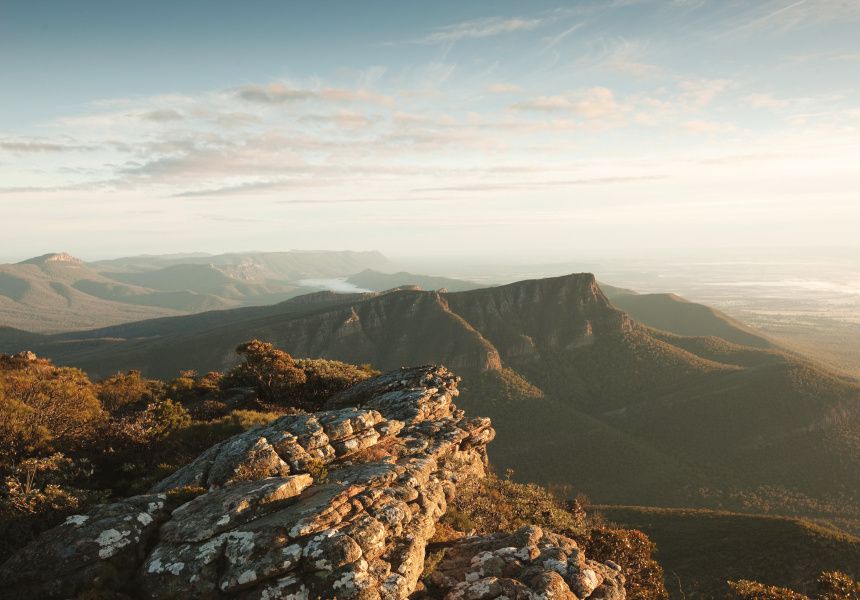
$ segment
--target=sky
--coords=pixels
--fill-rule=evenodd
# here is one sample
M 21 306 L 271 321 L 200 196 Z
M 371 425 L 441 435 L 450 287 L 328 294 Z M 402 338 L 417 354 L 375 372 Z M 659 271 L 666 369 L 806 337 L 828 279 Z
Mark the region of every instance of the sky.
M 638 253 L 654 248 L 721 252 L 725 248 L 857 247 L 860 243 L 860 3 L 855 0 L 616 0 L 565 2 L 411 2 L 151 1 L 147 2 L 0 0 L 0 259 L 12 260 L 60 250 L 89 259 L 143 253 L 309 249 L 376 249 L 392 256 L 482 257 L 568 260 L 582 253 Z

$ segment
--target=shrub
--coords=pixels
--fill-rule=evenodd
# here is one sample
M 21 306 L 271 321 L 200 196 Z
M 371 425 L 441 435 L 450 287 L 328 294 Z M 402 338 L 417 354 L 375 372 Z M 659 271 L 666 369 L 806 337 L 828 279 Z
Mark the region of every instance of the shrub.
M 818 600 L 860 600 L 860 581 L 855 581 L 848 575 L 841 572 L 836 571 L 832 572 L 822 572 L 818 579 Z
M 628 597 L 646 600 L 655 600 L 669 598 L 665 587 L 663 569 L 653 557 L 657 547 L 643 532 L 635 530 L 600 527 L 591 530 L 585 542 L 587 554 L 590 558 L 604 562 L 610 559 L 621 566 L 627 579 L 626 588 Z
M 97 426 L 106 416 L 96 395 L 94 387 L 86 375 L 80 370 L 66 367 L 55 367 L 44 360 L 27 364 L 22 368 L 0 370 L 0 467 L 7 466 L 23 458 L 38 455 L 44 455 L 53 451 L 67 452 L 76 448 L 93 435 Z
M 60 523 L 68 515 L 79 512 L 104 499 L 105 495 L 96 491 L 81 489 L 70 483 L 88 475 L 89 468 L 59 453 L 47 457 L 26 459 L 16 464 L 5 477 L 0 488 L 0 558 L 0 563 L 16 549 L 28 542 L 41 532 Z
M 162 391 L 162 386 L 160 382 L 144 379 L 139 371 L 133 371 L 125 373 L 118 373 L 98 383 L 97 388 L 97 395 L 104 408 L 113 414 L 130 407 L 143 406 L 159 397 Z
M 210 372 L 203 376 L 199 376 L 196 371 L 190 370 L 180 371 L 180 376 L 167 383 L 166 394 L 169 398 L 183 403 L 194 402 L 206 398 L 212 398 L 217 397 L 223 377 L 221 372 Z
M 548 490 L 538 485 L 517 483 L 509 479 L 502 479 L 494 475 L 489 475 L 485 478 L 468 480 L 458 486 L 458 493 L 448 510 L 454 514 L 461 513 L 464 517 L 457 517 L 465 525 L 467 517 L 469 523 L 468 527 L 482 533 L 501 531 L 512 532 L 525 525 L 534 524 L 571 537 L 581 537 L 586 527 L 585 514 L 570 511 Z
M 180 404 L 168 399 L 154 402 L 148 405 L 144 415 L 145 423 L 144 427 L 148 430 L 149 434 L 152 439 L 159 439 L 173 432 L 188 426 L 191 422 L 191 418 L 189 412 Z
M 738 581 L 729 581 L 729 598 L 741 600 L 808 600 L 810 599 L 806 596 L 785 588 L 781 588 L 774 586 L 767 586 L 760 583 L 747 580 L 740 580 Z
M 257 340 L 253 340 L 237 346 L 236 352 L 244 357 L 244 360 L 225 375 L 221 382 L 221 388 L 249 386 L 255 388 L 262 401 L 287 404 L 294 396 L 296 388 L 306 382 L 307 378 L 303 370 L 297 367 L 294 359 L 287 353 L 277 349 L 271 344 Z
M 358 366 L 333 360 L 317 359 L 300 359 L 295 362 L 296 366 L 304 372 L 306 381 L 297 391 L 304 406 L 311 410 L 318 409 L 324 400 L 343 390 L 347 389 L 364 380 L 380 373 L 366 365 Z
M 728 581 L 729 591 L 728 598 L 736 600 L 810 600 L 810 597 L 786 588 L 765 585 L 758 582 L 746 580 Z M 818 600 L 860 600 L 860 582 L 855 581 L 847 574 L 835 571 L 821 573 L 817 581 L 817 592 L 813 599 Z
M 593 527 L 578 502 L 560 498 L 547 489 L 538 485 L 516 483 L 509 477 L 505 479 L 490 475 L 482 479 L 469 480 L 459 485 L 457 497 L 449 504 L 448 512 L 443 519 L 438 541 L 446 541 L 448 528 L 464 533 L 474 530 L 481 535 L 498 531 L 512 532 L 524 525 L 533 524 L 574 539 L 583 546 L 588 556 L 597 560 L 613 560 L 622 566 L 626 577 L 628 597 L 640 600 L 662 600 L 668 597 L 663 581 L 663 570 L 653 558 L 655 546 L 644 533 L 638 531 Z M 565 490 L 567 496 L 571 490 Z

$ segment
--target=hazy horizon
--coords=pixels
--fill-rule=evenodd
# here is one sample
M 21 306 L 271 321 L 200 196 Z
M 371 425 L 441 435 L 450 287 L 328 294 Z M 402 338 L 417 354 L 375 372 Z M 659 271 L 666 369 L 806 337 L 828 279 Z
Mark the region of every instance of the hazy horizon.
M 588 250 L 596 253 L 658 247 L 715 250 L 727 247 L 857 246 L 860 129 L 858 4 L 827 0 L 727 3 L 704 0 L 665 2 L 627 0 L 614 2 L 436 3 L 402 9 L 395 3 L 318 5 L 263 2 L 247 5 L 157 2 L 138 5 L 5 2 L 0 9 L 0 69 L 4 73 L 0 117 L 0 199 L 4 204 L 2 256 L 25 257 L 62 249 L 86 258 L 195 250 L 376 249 L 388 255 L 523 256 L 541 260 Z

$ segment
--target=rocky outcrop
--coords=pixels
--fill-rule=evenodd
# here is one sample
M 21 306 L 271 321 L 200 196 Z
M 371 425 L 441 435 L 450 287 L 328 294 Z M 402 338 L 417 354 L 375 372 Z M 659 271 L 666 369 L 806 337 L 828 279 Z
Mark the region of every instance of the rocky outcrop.
M 586 559 L 575 541 L 567 537 L 544 531 L 540 527 L 530 526 L 511 534 L 500 533 L 487 536 L 468 537 L 444 550 L 444 557 L 426 578 L 426 589 L 417 596 L 423 598 L 444 598 L 448 600 L 476 600 L 501 598 L 529 600 L 540 598 L 559 600 L 578 600 L 584 598 L 607 600 L 621 600 L 625 598 L 624 579 L 619 566 L 614 563 L 605 564 Z
M 67 598 L 91 589 L 116 590 L 130 597 L 156 599 L 221 598 L 268 600 L 279 598 L 400 599 L 413 595 L 425 566 L 425 548 L 460 481 L 485 474 L 486 446 L 495 434 L 487 418 L 469 419 L 453 405 L 458 379 L 441 366 L 400 370 L 366 381 L 331 399 L 327 410 L 312 414 L 288 415 L 217 444 L 143 495 L 100 507 L 48 531 L 0 567 L 3 593 L 12 598 Z M 465 539 L 452 547 L 422 595 L 433 589 L 445 598 L 623 598 L 623 578 L 613 568 L 585 561 L 574 541 L 533 528 L 513 534 Z

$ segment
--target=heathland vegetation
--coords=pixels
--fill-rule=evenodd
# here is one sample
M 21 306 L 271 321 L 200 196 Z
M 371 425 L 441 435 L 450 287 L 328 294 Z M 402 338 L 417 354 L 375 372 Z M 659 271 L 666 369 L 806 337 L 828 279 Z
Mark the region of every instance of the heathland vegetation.
M 100 501 L 142 493 L 156 481 L 185 464 L 213 444 L 252 426 L 264 424 L 281 414 L 318 407 L 321 400 L 376 373 L 371 369 L 328 360 L 298 360 L 266 343 L 251 341 L 236 349 L 244 359 L 227 373 L 184 371 L 169 382 L 146 378 L 136 371 L 119 373 L 95 382 L 79 369 L 57 366 L 28 352 L 0 357 L 0 474 L 3 484 L 0 506 L 0 557 L 4 557 L 39 532 Z
M 297 359 L 267 343 L 253 340 L 235 348 L 242 360 L 226 373 L 184 371 L 170 381 L 150 379 L 133 370 L 93 382 L 79 369 L 57 366 L 28 352 L 0 357 L 0 473 L 3 485 L 0 500 L 0 559 L 5 558 L 46 529 L 98 503 L 139 493 L 216 443 L 248 428 L 268 423 L 281 414 L 318 410 L 327 398 L 378 373 L 371 368 L 322 359 Z M 451 542 L 471 533 L 510 532 L 530 523 L 573 537 L 594 559 L 625 564 L 628 597 L 649 600 L 665 599 L 675 585 L 658 562 L 663 553 L 644 532 L 613 525 L 570 486 L 548 488 L 513 481 L 510 474 L 495 476 L 463 482 L 427 551 L 426 576 L 442 558 Z M 758 560 L 753 571 L 741 572 L 742 578 L 720 591 L 741 599 L 785 597 L 769 585 L 783 581 L 773 576 L 774 561 Z M 822 591 L 816 598 L 831 600 L 855 598 L 857 587 L 846 573 L 821 574 Z M 538 402 L 540 394 L 508 371 L 503 386 L 491 381 L 494 390 L 507 388 L 510 396 L 499 395 L 504 404 L 526 397 Z M 204 491 L 191 487 L 172 492 L 177 503 Z M 841 539 L 843 553 L 854 547 L 852 539 Z M 677 552 L 677 540 L 666 541 L 667 552 Z M 807 566 L 806 571 L 830 564 L 823 560 Z M 810 581 L 800 578 L 797 588 L 806 591 Z M 705 545 L 713 535 L 703 532 L 700 539 Z M 745 541 L 741 536 L 733 542 L 739 550 Z M 713 574 L 719 563 L 711 563 L 709 574 Z M 703 597 L 701 588 L 688 588 Z M 764 583 L 753 582 L 759 572 Z M 324 481 L 324 471 L 314 475 Z M 614 519 L 621 515 L 605 510 Z

